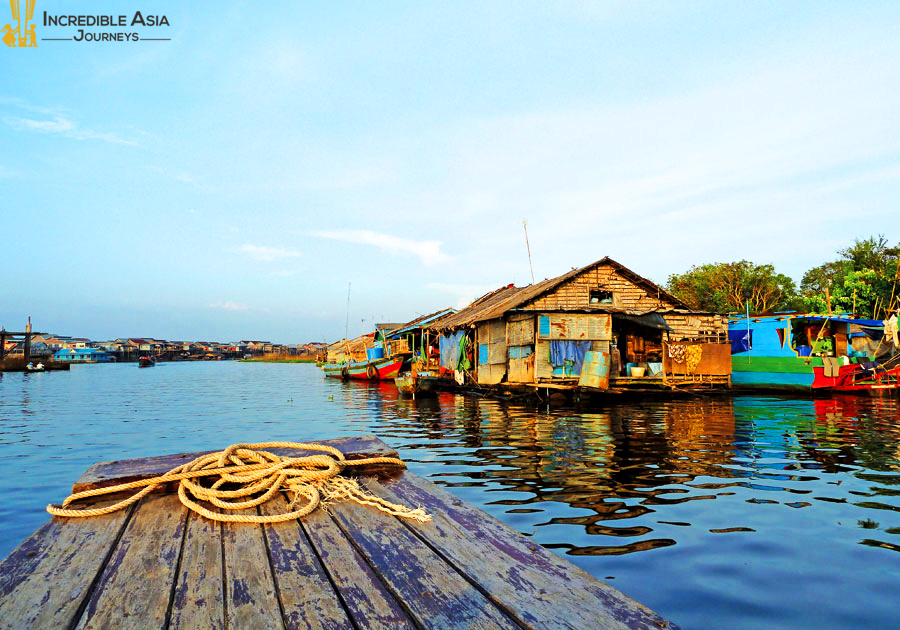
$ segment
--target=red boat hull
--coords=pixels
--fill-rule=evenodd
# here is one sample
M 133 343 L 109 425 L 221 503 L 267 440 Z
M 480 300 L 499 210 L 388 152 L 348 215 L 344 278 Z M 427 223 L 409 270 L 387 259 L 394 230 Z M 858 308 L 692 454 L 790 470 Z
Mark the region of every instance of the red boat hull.
M 326 376 L 359 380 L 391 380 L 399 373 L 403 360 L 402 358 L 383 358 L 374 361 L 349 365 L 336 365 L 330 364 L 322 366 Z

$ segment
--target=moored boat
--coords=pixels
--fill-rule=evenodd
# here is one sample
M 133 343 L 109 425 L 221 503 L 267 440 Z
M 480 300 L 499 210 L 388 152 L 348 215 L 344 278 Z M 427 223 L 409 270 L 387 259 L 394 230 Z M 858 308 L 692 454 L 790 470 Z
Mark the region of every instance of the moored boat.
M 732 345 L 732 384 L 737 387 L 815 392 L 830 392 L 881 393 L 900 389 L 900 366 L 890 368 L 884 359 L 897 349 L 883 339 L 883 325 L 882 321 L 857 318 L 848 313 L 825 315 L 794 313 L 778 313 L 758 316 L 737 317 L 729 319 L 729 335 Z
M 435 390 L 438 378 L 433 372 L 404 372 L 397 375 L 394 379 L 396 385 L 401 394 L 413 395 L 427 393 Z

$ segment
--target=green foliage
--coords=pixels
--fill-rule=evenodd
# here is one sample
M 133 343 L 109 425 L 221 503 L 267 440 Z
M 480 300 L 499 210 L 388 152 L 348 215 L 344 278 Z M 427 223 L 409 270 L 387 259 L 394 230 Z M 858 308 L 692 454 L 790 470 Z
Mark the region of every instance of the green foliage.
M 852 246 L 837 251 L 839 259 L 816 267 L 806 272 L 801 283 L 801 300 L 804 310 L 824 312 L 828 309 L 826 289 L 831 297 L 831 309 L 837 311 L 852 311 L 862 316 L 880 318 L 885 315 L 885 310 L 897 306 L 900 295 L 895 284 L 897 277 L 900 246 L 890 247 L 883 235 L 856 240 Z
M 668 291 L 696 310 L 729 313 L 742 312 L 748 302 L 753 313 L 792 310 L 826 313 L 830 305 L 832 311 L 853 312 L 860 316 L 883 319 L 887 312 L 900 307 L 900 244 L 891 248 L 882 234 L 864 239 L 855 239 L 852 245 L 837 251 L 839 258 L 808 270 L 803 277 L 798 291 L 791 277 L 776 272 L 773 265 L 758 265 L 746 260 L 736 262 L 696 265 L 685 273 L 671 275 L 666 286 Z
M 796 290 L 794 282 L 790 277 L 776 272 L 773 265 L 757 265 L 749 261 L 743 260 L 738 262 L 707 264 L 693 267 L 684 274 L 674 274 L 669 277 L 667 290 L 693 308 L 699 310 L 719 312 L 741 312 L 749 301 L 752 312 L 764 312 L 772 310 L 788 310 L 795 306 Z

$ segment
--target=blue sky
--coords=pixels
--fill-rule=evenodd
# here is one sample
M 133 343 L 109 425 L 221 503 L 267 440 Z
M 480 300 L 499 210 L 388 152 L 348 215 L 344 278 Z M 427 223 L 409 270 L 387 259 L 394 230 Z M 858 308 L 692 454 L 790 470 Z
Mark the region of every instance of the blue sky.
M 772 264 L 795 279 L 857 238 L 882 233 L 893 243 L 900 241 L 900 89 L 900 25 L 896 2 L 573 2 L 311 3 L 37 0 L 38 38 L 74 36 L 77 27 L 42 27 L 41 14 L 165 14 L 170 27 L 84 28 L 91 32 L 138 32 L 141 37 L 171 37 L 164 42 L 38 42 L 38 49 L 0 48 L 0 215 L 5 233 L 0 270 L 0 324 L 19 330 L 28 314 L 40 330 L 104 339 L 119 336 L 230 340 L 258 337 L 286 343 L 338 338 L 344 335 L 348 282 L 351 287 L 350 335 L 370 330 L 374 321 L 402 321 L 468 300 L 502 284 L 531 282 L 521 220 L 527 219 L 535 276 L 539 281 L 608 255 L 657 283 L 696 264 L 743 259 Z M 3 5 L 0 26 L 12 19 Z

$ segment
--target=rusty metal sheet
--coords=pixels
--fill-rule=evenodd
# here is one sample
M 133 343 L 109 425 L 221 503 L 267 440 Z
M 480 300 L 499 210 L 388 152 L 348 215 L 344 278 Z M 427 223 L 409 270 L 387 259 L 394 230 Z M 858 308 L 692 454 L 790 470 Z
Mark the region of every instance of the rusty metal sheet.
M 606 314 L 548 314 L 539 316 L 539 337 L 545 339 L 601 340 L 612 339 L 611 316 Z
M 686 374 L 717 376 L 727 376 L 732 373 L 731 350 L 730 344 L 703 343 L 695 343 L 686 342 L 678 343 L 664 344 L 663 359 L 663 369 L 669 374 L 688 375 Z M 672 357 L 669 349 L 678 346 L 702 346 L 702 353 L 700 361 L 693 372 L 689 372 L 685 361 L 679 362 Z

